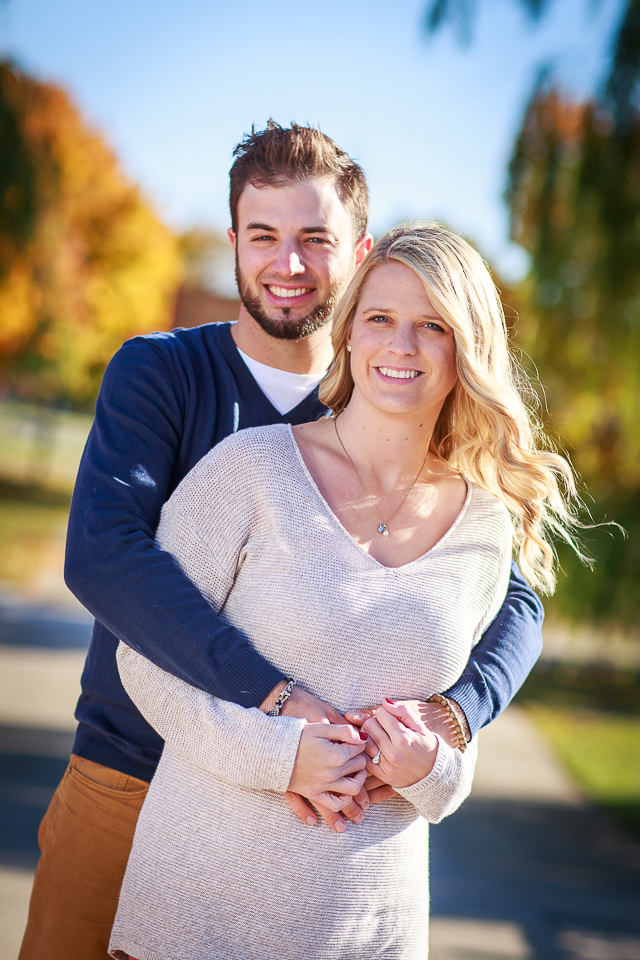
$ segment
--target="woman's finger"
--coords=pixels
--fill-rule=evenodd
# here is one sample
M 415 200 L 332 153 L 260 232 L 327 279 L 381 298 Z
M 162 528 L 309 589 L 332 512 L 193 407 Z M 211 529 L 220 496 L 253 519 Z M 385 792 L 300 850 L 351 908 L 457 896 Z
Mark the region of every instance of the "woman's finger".
M 407 727 L 395 716 L 391 713 L 388 705 L 385 704 L 377 710 L 376 719 L 380 726 L 387 736 L 391 746 L 395 747 L 399 747 L 406 742 L 407 732 Z
M 389 735 L 380 722 L 377 716 L 365 722 L 362 728 L 364 732 L 368 735 L 370 742 L 365 745 L 365 753 L 370 758 L 376 754 L 379 748 L 383 754 L 391 747 L 391 741 Z
M 397 719 L 407 728 L 418 734 L 424 733 L 424 726 L 416 717 L 412 709 L 412 705 L 415 710 L 415 701 L 394 701 L 385 697 L 381 706 L 386 711 Z

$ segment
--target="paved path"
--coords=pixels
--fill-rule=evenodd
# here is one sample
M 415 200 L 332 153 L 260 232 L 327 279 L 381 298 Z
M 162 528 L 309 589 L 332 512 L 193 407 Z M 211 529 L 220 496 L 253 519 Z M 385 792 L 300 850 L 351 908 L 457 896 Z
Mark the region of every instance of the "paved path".
M 431 960 L 640 960 L 640 846 L 582 800 L 522 711 L 511 707 L 482 737 L 474 795 L 455 816 L 432 829 L 431 854 L 433 905 Z M 88 618 L 80 611 L 35 610 L 0 597 L 0 960 L 15 960 L 23 926 L 33 870 L 37 858 L 36 829 L 51 794 L 64 769 L 71 742 L 72 716 L 88 632 Z

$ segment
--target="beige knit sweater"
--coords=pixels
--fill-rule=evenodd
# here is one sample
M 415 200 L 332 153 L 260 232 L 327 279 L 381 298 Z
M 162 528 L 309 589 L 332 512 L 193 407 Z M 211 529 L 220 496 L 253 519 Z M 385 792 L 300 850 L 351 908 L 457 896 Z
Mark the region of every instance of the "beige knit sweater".
M 364 822 L 337 836 L 322 823 L 312 828 L 297 821 L 280 794 L 289 784 L 303 722 L 220 701 L 176 679 L 121 644 L 117 660 L 126 691 L 167 743 L 139 820 L 109 949 L 113 957 L 135 956 L 141 960 L 373 960 L 426 960 L 428 937 L 428 826 L 454 811 L 470 791 L 476 753 L 475 742 L 463 755 L 439 741 L 435 767 L 424 780 L 399 792 L 401 796 L 368 809 Z M 339 711 L 393 697 L 422 699 L 451 685 L 459 676 L 474 643 L 501 606 L 508 581 L 512 531 L 508 512 L 497 500 L 471 483 L 460 516 L 440 541 L 421 558 L 398 568 L 386 568 L 367 554 L 347 533 L 321 496 L 300 455 L 289 426 L 245 430 L 220 443 L 185 478 L 163 510 L 157 538 L 220 614 L 241 629 L 264 656 Z

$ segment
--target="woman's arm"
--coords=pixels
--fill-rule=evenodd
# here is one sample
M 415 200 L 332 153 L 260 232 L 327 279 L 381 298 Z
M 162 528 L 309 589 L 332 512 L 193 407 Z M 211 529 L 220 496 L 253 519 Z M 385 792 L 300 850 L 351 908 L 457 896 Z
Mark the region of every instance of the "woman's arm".
M 118 669 L 124 688 L 145 718 L 168 744 L 180 753 L 219 778 L 248 788 L 287 791 L 292 774 L 304 721 L 287 717 L 271 718 L 257 708 L 244 708 L 230 702 L 218 699 L 168 673 L 121 642 L 117 652 Z
M 292 717 L 270 717 L 257 708 L 245 708 L 213 697 L 164 671 L 120 642 L 117 653 L 118 670 L 125 689 L 145 718 L 171 747 L 219 779 L 251 789 L 271 790 L 283 793 L 290 789 L 302 793 L 313 801 L 338 810 L 346 801 L 328 794 L 341 793 L 348 796 L 357 794 L 366 776 L 362 740 L 349 724 L 308 723 Z

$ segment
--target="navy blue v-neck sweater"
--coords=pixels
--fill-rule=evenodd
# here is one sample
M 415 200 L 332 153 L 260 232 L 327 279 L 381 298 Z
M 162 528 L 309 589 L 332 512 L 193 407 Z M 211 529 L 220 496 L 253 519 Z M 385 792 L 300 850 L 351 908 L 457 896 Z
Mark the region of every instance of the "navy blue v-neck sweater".
M 234 346 L 229 323 L 132 338 L 115 356 L 106 371 L 97 404 L 94 424 L 81 462 L 70 512 L 65 571 L 66 584 L 96 619 L 82 679 L 82 692 L 75 715 L 79 723 L 73 750 L 81 756 L 147 781 L 152 777 L 164 744 L 126 695 L 117 672 L 115 653 L 119 638 L 165 670 L 212 694 L 248 706 L 257 706 L 283 675 L 260 655 L 242 633 L 221 620 L 170 557 L 153 544 L 161 507 L 189 470 L 216 444 L 238 429 L 276 423 L 302 423 L 327 414 L 315 391 L 282 417 L 261 390 Z M 449 693 L 462 704 L 474 732 L 500 712 L 517 690 L 540 652 L 542 611 L 539 602 L 515 567 L 504 608 L 477 646 L 464 675 Z

